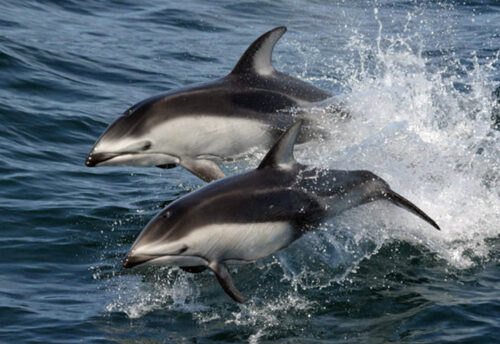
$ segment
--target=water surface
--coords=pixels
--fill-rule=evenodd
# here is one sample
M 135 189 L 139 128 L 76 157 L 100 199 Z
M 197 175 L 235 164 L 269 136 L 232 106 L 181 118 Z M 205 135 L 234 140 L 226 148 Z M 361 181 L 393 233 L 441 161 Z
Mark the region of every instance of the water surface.
M 0 342 L 11 343 L 375 343 L 495 343 L 500 337 L 500 164 L 498 120 L 500 105 L 493 93 L 500 83 L 500 7 L 497 1 L 243 1 L 237 2 L 188 0 L 177 3 L 160 1 L 5 1 L 0 2 L 0 201 L 1 215 Z M 217 78 L 229 72 L 249 43 L 265 31 L 282 24 L 290 29 L 277 46 L 273 60 L 278 69 L 330 91 L 351 112 L 351 120 L 334 122 L 327 102 L 314 109 L 332 139 L 305 145 L 296 153 L 300 162 L 332 168 L 369 169 L 387 180 L 393 188 L 416 203 L 442 226 L 440 233 L 410 214 L 382 202 L 361 207 L 328 222 L 287 249 L 260 262 L 233 269 L 235 282 L 250 301 L 238 306 L 223 293 L 210 272 L 191 276 L 175 268 L 121 269 L 121 260 L 140 230 L 165 204 L 204 185 L 185 170 L 123 167 L 89 169 L 83 164 L 87 153 L 105 127 L 131 105 L 154 94 Z M 228 168 L 229 174 L 257 165 L 258 158 Z

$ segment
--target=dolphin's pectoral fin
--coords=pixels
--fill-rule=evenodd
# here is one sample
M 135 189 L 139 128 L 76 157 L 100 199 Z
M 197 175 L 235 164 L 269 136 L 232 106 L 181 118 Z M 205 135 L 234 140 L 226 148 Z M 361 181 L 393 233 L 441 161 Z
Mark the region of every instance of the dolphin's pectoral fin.
M 182 158 L 179 164 L 186 169 L 206 182 L 210 182 L 219 179 L 226 177 L 224 173 L 216 163 L 210 160 L 198 159 L 186 159 Z
M 235 301 L 242 304 L 245 300 L 244 296 L 238 291 L 233 282 L 227 267 L 224 263 L 219 263 L 215 262 L 215 263 L 210 264 L 210 267 L 215 274 L 219 283 L 225 292 Z
M 185 271 L 191 273 L 200 273 L 206 270 L 208 268 L 205 266 L 201 265 L 199 266 L 187 266 L 185 267 L 181 266 L 180 268 Z

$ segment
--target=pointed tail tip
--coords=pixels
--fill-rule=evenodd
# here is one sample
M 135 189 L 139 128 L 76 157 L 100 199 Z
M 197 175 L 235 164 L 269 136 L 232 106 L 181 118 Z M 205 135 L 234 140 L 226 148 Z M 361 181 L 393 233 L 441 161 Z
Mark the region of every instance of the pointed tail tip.
M 414 204 L 402 196 L 393 191 L 389 189 L 385 194 L 385 198 L 390 201 L 394 204 L 400 207 L 405 209 L 410 212 L 419 217 L 428 223 L 436 229 L 440 231 L 441 229 L 437 223 L 429 216 Z
M 433 227 L 439 231 L 441 231 L 441 229 L 439 225 L 433 220 L 429 218 L 430 220 L 430 222 L 429 222 Z

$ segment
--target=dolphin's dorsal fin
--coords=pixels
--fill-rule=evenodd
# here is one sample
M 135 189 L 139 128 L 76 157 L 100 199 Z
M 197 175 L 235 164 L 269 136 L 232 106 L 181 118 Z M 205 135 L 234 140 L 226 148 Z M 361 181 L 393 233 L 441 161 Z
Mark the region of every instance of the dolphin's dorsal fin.
M 269 166 L 282 166 L 291 165 L 296 162 L 293 154 L 294 146 L 301 129 L 302 124 L 303 120 L 299 120 L 289 128 L 287 130 L 274 145 L 271 149 L 266 155 L 257 169 L 262 169 Z
M 249 74 L 267 75 L 271 74 L 275 71 L 271 60 L 273 49 L 276 43 L 285 32 L 286 32 L 287 28 L 283 26 L 277 27 L 269 31 L 261 36 L 252 43 L 241 57 L 231 73 L 232 74 Z

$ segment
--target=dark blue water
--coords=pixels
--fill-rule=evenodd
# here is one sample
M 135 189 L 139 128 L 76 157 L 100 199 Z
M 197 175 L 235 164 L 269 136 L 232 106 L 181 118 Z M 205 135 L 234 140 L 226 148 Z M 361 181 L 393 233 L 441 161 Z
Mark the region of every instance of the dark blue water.
M 496 343 L 500 337 L 500 138 L 495 126 L 500 106 L 493 93 L 500 83 L 500 5 L 498 1 L 199 1 L 24 1 L 4 0 L 0 2 L 0 207 L 2 215 L 0 237 L 0 343 L 388 343 Z M 123 167 L 90 169 L 83 165 L 87 152 L 106 126 L 131 105 L 153 94 L 220 77 L 229 71 L 250 42 L 265 31 L 281 24 L 290 29 L 278 44 L 273 58 L 278 69 L 332 92 L 351 113 L 351 120 L 336 122 L 330 119 L 327 102 L 315 109 L 332 135 L 330 141 L 309 144 L 297 154 L 300 161 L 318 166 L 372 170 L 431 215 L 444 229 L 439 233 L 412 216 L 384 204 L 366 205 L 332 220 L 276 256 L 233 270 L 235 282 L 249 299 L 246 305 L 236 305 L 223 293 L 210 272 L 191 276 L 175 268 L 121 269 L 121 260 L 142 227 L 166 204 L 204 184 L 185 170 Z M 258 164 L 253 159 L 230 169 L 231 174 Z

